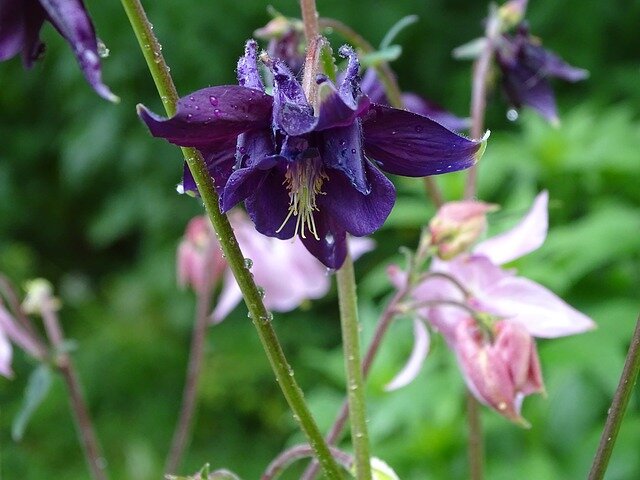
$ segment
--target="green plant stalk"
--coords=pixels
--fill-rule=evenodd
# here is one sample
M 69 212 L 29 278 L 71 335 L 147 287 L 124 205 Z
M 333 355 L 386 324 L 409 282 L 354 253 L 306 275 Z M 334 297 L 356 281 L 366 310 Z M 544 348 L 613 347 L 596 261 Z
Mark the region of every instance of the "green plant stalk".
M 351 436 L 355 454 L 355 468 L 357 480 L 372 480 L 370 457 L 369 440 L 366 421 L 365 393 L 360 351 L 358 311 L 354 270 L 352 258 L 348 253 L 344 263 L 336 274 L 339 299 L 340 313 L 347 384 L 349 414 L 351 429 Z
M 607 469 L 610 458 L 630 399 L 632 395 L 634 385 L 640 370 L 640 316 L 637 321 L 635 329 L 626 359 L 622 374 L 611 405 L 591 470 L 589 474 L 588 480 L 602 480 Z
M 249 270 L 245 265 L 245 261 L 227 217 L 219 211 L 219 199 L 212 179 L 207 171 L 205 162 L 196 148 L 181 147 L 182 153 L 194 179 L 208 215 L 216 231 L 224 254 L 241 291 L 252 321 L 258 332 L 259 337 L 281 389 L 293 413 L 294 419 L 298 422 L 321 464 L 327 479 L 341 479 L 342 475 L 339 467 L 333 458 L 306 404 L 302 391 L 296 381 L 279 342 L 272 324 L 272 315 L 265 307 L 260 293 Z M 121 0 L 139 43 L 163 104 L 168 115 L 175 115 L 178 96 L 166 63 L 162 55 L 160 46 L 139 0 Z

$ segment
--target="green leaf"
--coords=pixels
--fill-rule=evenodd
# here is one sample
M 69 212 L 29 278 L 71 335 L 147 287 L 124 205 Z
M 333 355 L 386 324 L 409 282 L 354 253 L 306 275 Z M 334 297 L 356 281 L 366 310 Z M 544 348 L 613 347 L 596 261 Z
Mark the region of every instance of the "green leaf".
M 21 409 L 16 416 L 12 425 L 12 438 L 17 442 L 22 439 L 30 418 L 43 401 L 51 387 L 52 381 L 52 373 L 51 369 L 48 365 L 42 364 L 33 371 L 29 378 L 25 391 L 24 401 Z
M 360 61 L 363 68 L 372 67 L 378 65 L 383 62 L 391 62 L 399 58 L 402 52 L 402 47 L 398 45 L 392 45 L 385 48 L 365 55 L 360 58 Z
M 409 15 L 402 18 L 392 26 L 386 34 L 381 42 L 380 46 L 380 50 L 384 50 L 388 48 L 391 44 L 391 43 L 399 33 L 407 27 L 417 22 L 420 18 L 416 15 Z

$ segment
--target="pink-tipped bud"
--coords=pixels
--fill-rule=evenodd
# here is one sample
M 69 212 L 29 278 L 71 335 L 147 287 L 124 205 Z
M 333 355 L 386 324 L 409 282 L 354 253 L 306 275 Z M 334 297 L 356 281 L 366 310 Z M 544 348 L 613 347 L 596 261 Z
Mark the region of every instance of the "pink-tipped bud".
M 199 216 L 193 218 L 188 224 L 183 238 L 178 247 L 177 254 L 177 270 L 178 284 L 183 287 L 190 286 L 199 294 L 205 294 L 211 290 L 220 278 L 225 268 L 226 264 L 211 224 L 205 216 Z
M 521 405 L 524 397 L 531 394 L 544 392 L 544 388 L 539 360 L 535 343 L 532 337 L 522 326 L 507 320 L 498 321 L 493 328 L 493 339 L 488 338 L 487 334 L 481 330 L 473 319 L 469 318 L 457 325 L 454 348 L 466 383 L 470 390 L 480 402 L 492 408 L 510 420 L 525 426 L 529 426 L 520 413 Z
M 449 260 L 466 251 L 474 244 L 487 228 L 486 213 L 497 210 L 498 206 L 475 201 L 447 202 L 441 207 L 429 224 L 432 242 L 437 248 L 437 255 L 444 260 Z
M 502 24 L 502 30 L 505 31 L 510 29 L 519 24 L 524 18 L 527 8 L 528 0 L 510 0 L 501 6 L 498 10 L 498 14 Z

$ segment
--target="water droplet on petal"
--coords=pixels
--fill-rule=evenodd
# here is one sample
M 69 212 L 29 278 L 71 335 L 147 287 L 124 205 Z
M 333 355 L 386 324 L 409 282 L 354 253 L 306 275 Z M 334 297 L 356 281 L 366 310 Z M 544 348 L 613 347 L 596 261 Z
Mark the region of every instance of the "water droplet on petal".
M 422 125 L 416 125 L 415 128 L 416 133 L 420 133 L 423 132 L 424 128 Z
M 219 102 L 217 98 L 215 96 L 211 96 L 210 95 L 209 100 L 212 106 L 217 106 Z
M 514 109 L 509 109 L 506 114 L 506 118 L 510 121 L 514 122 L 515 121 L 518 119 L 519 115 L 518 111 Z

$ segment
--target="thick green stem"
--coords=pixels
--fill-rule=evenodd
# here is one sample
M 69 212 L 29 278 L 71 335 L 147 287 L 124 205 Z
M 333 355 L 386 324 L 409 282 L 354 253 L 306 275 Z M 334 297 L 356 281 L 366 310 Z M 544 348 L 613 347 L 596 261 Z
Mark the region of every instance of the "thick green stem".
M 634 385 L 640 370 L 640 316 L 637 321 L 621 377 L 610 408 L 597 452 L 588 479 L 591 480 L 603 480 L 624 416 L 627 407 L 632 394 Z
M 358 318 L 357 301 L 354 270 L 352 258 L 348 254 L 345 263 L 336 273 L 339 299 L 343 344 L 347 382 L 348 399 L 352 441 L 355 453 L 355 461 L 356 479 L 361 480 L 371 480 L 372 476 L 370 463 L 369 442 L 366 420 L 365 396 L 363 374 L 361 366 L 360 346 L 359 335 L 360 331 Z
M 194 179 L 208 215 L 217 233 L 224 254 L 242 293 L 250 315 L 280 387 L 292 411 L 294 417 L 301 427 L 320 462 L 328 479 L 342 479 L 341 471 L 331 454 L 306 404 L 303 394 L 296 381 L 279 342 L 272 324 L 272 315 L 264 306 L 261 295 L 248 268 L 228 219 L 219 209 L 218 204 L 219 199 L 201 154 L 194 148 L 182 148 L 183 155 Z M 175 114 L 178 96 L 159 44 L 139 0 L 121 0 L 145 57 L 148 66 L 168 115 Z

